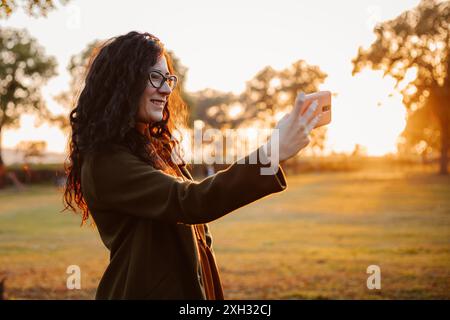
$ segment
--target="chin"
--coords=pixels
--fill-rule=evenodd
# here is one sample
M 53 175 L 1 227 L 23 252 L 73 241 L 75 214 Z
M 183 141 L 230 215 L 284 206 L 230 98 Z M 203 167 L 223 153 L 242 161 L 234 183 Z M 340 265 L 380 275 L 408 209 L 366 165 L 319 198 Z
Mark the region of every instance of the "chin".
M 152 121 L 157 122 L 161 121 L 163 119 L 163 115 L 162 113 L 157 115 L 156 115 L 152 117 Z

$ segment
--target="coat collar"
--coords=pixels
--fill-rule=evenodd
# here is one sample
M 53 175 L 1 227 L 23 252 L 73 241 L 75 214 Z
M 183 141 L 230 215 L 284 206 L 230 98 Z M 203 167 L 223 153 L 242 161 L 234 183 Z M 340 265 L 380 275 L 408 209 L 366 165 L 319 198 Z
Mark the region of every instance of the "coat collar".
M 178 166 L 183 175 L 190 180 L 194 180 L 191 174 L 187 169 L 185 165 L 180 165 L 182 166 Z

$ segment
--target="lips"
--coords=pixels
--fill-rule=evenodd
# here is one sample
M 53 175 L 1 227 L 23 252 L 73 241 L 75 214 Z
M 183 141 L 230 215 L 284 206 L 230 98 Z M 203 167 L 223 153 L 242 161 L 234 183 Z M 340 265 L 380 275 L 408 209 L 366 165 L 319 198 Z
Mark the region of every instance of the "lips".
M 160 107 L 164 107 L 166 101 L 165 100 L 155 99 L 150 99 L 151 102 L 155 105 Z

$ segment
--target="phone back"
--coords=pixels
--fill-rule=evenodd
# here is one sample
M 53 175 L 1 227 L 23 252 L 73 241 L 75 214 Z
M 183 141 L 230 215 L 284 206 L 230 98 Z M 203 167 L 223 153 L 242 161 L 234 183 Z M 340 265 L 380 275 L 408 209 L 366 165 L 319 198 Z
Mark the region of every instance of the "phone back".
M 321 91 L 305 95 L 305 101 L 300 114 L 304 114 L 314 100 L 318 100 L 318 107 L 315 112 L 314 116 L 319 115 L 317 114 L 322 113 L 322 117 L 318 123 L 316 124 L 314 128 L 329 124 L 331 121 L 331 91 Z

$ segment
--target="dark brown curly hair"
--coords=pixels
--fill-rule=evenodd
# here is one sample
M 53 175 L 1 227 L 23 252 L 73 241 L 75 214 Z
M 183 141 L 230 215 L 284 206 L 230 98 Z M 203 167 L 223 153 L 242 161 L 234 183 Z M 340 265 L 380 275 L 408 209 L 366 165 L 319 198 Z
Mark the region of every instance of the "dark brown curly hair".
M 139 100 L 148 83 L 148 71 L 158 60 L 162 55 L 166 58 L 170 74 L 176 74 L 171 58 L 158 38 L 148 33 L 133 32 L 110 39 L 93 51 L 87 71 L 83 88 L 70 115 L 71 135 L 68 142 L 69 154 L 65 166 L 67 178 L 64 190 L 63 200 L 65 207 L 63 211 L 70 209 L 76 213 L 78 207 L 82 212 L 82 224 L 88 220 L 90 213 L 84 198 L 81 186 L 81 168 L 84 156 L 88 153 L 99 151 L 113 144 L 120 144 L 125 146 L 135 155 L 150 165 L 173 175 L 177 175 L 175 168 L 177 164 L 171 159 L 174 151 L 179 154 L 181 150 L 180 143 L 173 135 L 178 126 L 186 126 L 187 120 L 187 106 L 182 99 L 179 86 L 171 93 L 163 111 L 163 117 L 161 121 L 149 124 L 147 132 L 143 135 L 136 127 L 136 115 L 138 111 Z

